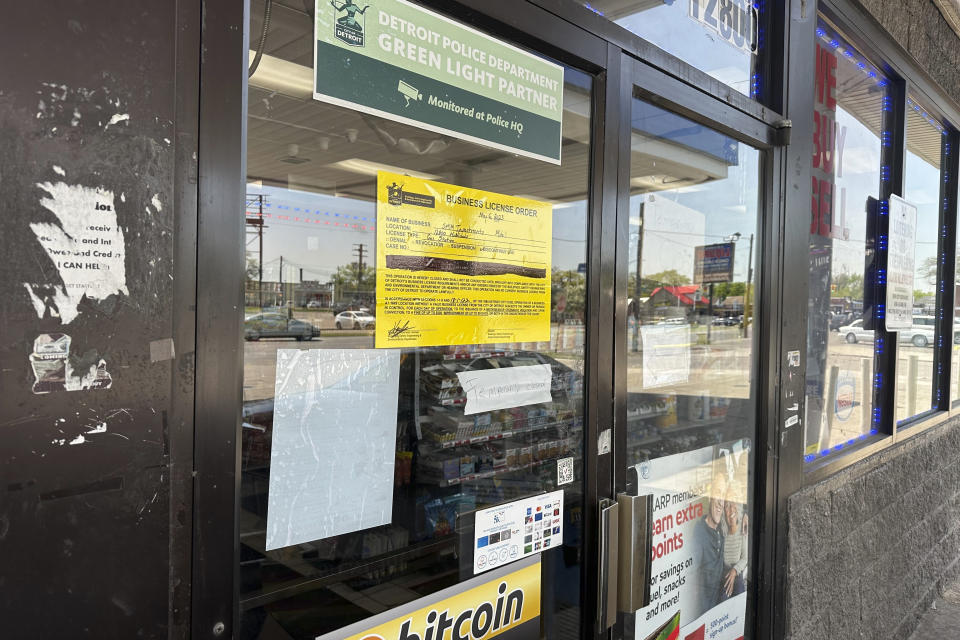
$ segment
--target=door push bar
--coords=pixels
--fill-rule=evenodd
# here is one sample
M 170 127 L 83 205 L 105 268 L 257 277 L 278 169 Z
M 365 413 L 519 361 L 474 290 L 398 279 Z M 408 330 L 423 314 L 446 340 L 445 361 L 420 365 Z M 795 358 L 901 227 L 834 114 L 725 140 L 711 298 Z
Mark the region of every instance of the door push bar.
M 619 514 L 619 551 L 618 608 L 621 612 L 632 613 L 650 604 L 650 585 L 652 558 L 652 523 L 653 495 L 634 496 L 621 492 L 618 496 Z
M 617 615 L 618 589 L 619 520 L 619 503 L 608 499 L 602 499 L 599 504 L 600 512 L 600 538 L 598 566 L 599 570 L 599 584 L 597 606 L 598 615 L 597 626 L 598 633 L 602 633 L 615 624 Z
M 600 501 L 600 514 L 599 583 L 597 606 L 598 615 L 597 630 L 601 633 L 615 624 L 618 612 L 633 613 L 650 604 L 650 579 L 652 559 L 652 521 L 653 495 L 634 496 L 621 492 L 616 502 L 606 499 Z

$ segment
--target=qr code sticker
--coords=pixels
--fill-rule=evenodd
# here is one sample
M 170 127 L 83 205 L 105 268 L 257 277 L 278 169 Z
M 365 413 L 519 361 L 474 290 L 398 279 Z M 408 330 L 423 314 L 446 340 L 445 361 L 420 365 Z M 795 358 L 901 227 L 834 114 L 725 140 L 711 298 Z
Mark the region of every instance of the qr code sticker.
M 570 457 L 557 460 L 557 486 L 571 483 L 574 481 L 574 458 Z

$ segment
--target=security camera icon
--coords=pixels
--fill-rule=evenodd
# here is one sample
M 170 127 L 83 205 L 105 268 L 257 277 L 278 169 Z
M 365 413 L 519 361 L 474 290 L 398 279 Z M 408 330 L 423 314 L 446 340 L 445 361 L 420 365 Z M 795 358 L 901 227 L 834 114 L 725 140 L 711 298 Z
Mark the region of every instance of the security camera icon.
M 400 79 L 398 86 L 398 90 L 405 99 L 406 101 L 406 106 L 410 105 L 411 100 L 418 101 L 422 100 L 422 93 L 419 92 L 417 88 L 401 80 Z

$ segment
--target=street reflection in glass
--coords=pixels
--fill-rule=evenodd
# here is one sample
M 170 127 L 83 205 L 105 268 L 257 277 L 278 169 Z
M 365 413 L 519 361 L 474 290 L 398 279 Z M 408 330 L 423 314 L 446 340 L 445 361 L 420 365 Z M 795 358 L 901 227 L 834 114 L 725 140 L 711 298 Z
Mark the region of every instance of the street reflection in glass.
M 726 632 L 742 636 L 750 577 L 749 554 L 752 505 L 752 446 L 755 430 L 754 362 L 756 339 L 757 275 L 754 266 L 758 253 L 759 152 L 735 140 L 635 98 L 632 107 L 627 343 L 627 444 L 628 488 L 654 499 L 652 604 L 627 619 L 626 634 L 632 638 L 665 637 L 675 625 L 683 637 L 699 637 L 714 619 L 726 617 L 734 627 Z
M 941 192 L 941 172 L 942 158 L 946 154 L 948 139 L 944 126 L 913 97 L 908 97 L 906 114 L 907 134 L 907 150 L 905 164 L 904 199 L 918 209 L 914 253 L 915 264 L 912 326 L 909 332 L 901 332 L 898 342 L 896 420 L 899 422 L 930 410 L 936 406 L 933 381 L 935 372 L 936 316 L 938 269 L 938 254 L 939 222 L 943 199 Z

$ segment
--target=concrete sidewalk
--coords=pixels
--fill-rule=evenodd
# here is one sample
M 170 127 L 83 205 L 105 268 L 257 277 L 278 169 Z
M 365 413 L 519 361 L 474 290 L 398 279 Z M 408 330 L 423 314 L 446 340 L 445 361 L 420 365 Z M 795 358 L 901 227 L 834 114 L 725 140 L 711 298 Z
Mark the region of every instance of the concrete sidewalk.
M 934 640 L 960 638 L 960 582 L 956 582 L 944 588 L 940 595 L 936 598 L 931 606 L 923 615 L 917 628 L 908 640 Z

